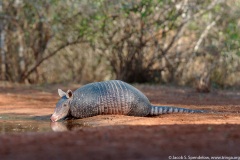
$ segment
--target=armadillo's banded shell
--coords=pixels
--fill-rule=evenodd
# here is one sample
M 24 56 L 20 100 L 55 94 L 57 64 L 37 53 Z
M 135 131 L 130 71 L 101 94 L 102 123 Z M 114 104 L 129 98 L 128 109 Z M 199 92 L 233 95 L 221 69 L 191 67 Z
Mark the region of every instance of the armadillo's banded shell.
M 82 87 L 76 90 L 73 94 L 73 99 L 71 103 L 71 107 L 70 108 L 72 116 L 79 118 L 89 117 L 91 116 L 103 114 L 122 114 L 127 115 L 144 116 L 148 115 L 151 109 L 151 105 L 149 101 L 145 95 L 138 90 L 132 86 L 128 84 L 121 81 L 115 80 L 110 81 L 98 82 L 89 84 Z

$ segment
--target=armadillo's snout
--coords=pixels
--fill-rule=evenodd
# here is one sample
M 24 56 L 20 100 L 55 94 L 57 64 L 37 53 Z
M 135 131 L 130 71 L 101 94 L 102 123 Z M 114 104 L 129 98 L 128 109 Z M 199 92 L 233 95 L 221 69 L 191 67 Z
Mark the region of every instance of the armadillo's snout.
M 56 122 L 57 121 L 57 117 L 53 115 L 52 115 L 50 119 L 51 119 L 52 122 Z

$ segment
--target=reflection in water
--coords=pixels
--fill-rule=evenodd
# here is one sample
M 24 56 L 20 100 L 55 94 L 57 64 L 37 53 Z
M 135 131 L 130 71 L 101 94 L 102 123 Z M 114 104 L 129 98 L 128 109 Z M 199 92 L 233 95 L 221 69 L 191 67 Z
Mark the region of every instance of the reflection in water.
M 51 127 L 54 132 L 59 132 L 68 131 L 67 127 L 64 123 L 60 122 L 51 122 Z
M 82 128 L 89 127 L 91 127 L 91 125 L 84 123 L 82 123 L 78 121 L 79 122 L 72 120 L 67 120 L 69 121 L 57 122 L 51 122 L 51 127 L 54 132 L 60 132 L 67 131 L 78 130 Z

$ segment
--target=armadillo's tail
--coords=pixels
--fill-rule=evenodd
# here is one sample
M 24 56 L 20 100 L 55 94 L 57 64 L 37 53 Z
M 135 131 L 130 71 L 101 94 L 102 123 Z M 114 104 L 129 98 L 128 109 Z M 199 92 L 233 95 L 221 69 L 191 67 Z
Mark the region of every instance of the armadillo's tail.
M 161 114 L 170 113 L 207 113 L 206 111 L 200 110 L 195 110 L 183 108 L 168 106 L 152 106 L 151 109 L 149 116 L 156 116 Z

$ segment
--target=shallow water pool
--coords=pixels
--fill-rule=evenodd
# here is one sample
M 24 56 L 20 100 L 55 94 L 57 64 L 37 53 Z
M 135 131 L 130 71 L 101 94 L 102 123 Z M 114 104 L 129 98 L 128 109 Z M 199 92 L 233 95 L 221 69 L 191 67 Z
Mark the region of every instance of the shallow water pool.
M 55 132 L 61 131 L 65 131 L 82 128 L 83 127 L 89 127 L 92 125 L 89 125 L 84 122 L 71 120 L 56 122 L 51 122 L 49 118 L 50 118 L 50 115 L 42 116 L 34 116 L 15 114 L 0 114 L 0 134 L 18 133 L 27 132 L 48 132 L 57 131 Z

